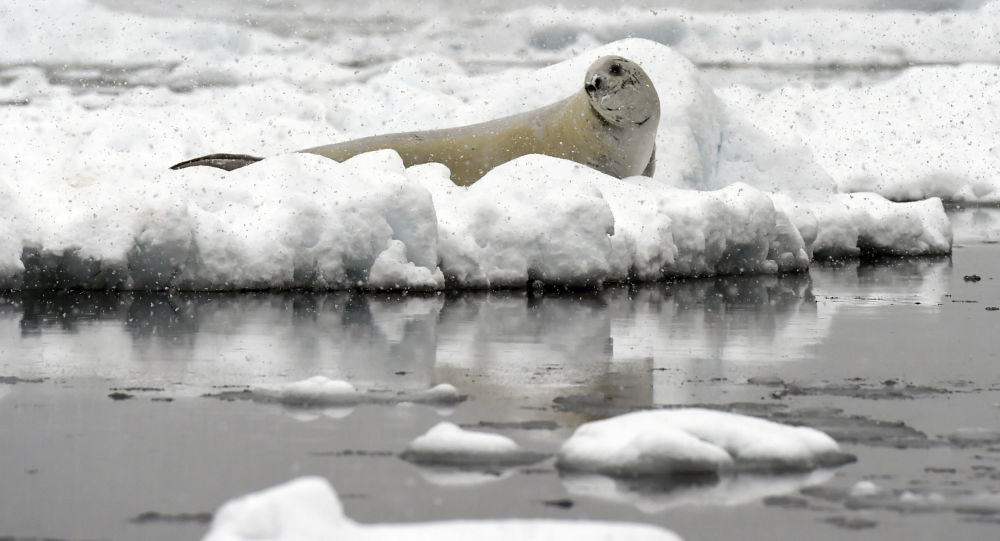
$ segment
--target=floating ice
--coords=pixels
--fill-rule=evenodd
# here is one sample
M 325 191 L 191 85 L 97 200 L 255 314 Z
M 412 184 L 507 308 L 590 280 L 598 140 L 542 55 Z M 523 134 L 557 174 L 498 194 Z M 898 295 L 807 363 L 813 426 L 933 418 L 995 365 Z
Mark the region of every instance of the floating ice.
M 880 486 L 869 480 L 862 480 L 854 484 L 848 491 L 849 496 L 854 497 L 862 497 L 877 495 L 881 490 Z
M 805 271 L 811 258 L 871 254 L 923 255 L 949 253 L 952 234 L 939 200 L 931 199 L 912 206 L 894 205 L 875 195 L 834 197 L 833 190 L 845 185 L 819 151 L 752 112 L 754 106 L 731 92 L 719 99 L 691 62 L 665 45 L 633 38 L 601 46 L 542 69 L 516 68 L 488 75 L 469 75 L 451 59 L 425 54 L 401 59 L 380 72 L 332 81 L 341 76 L 315 66 L 336 64 L 314 44 L 298 45 L 263 31 L 224 24 L 174 20 L 153 31 L 149 17 L 126 15 L 88 2 L 68 1 L 50 10 L 42 33 L 72 32 L 98 36 L 111 27 L 127 27 L 135 44 L 145 32 L 158 37 L 134 52 L 112 53 L 100 39 L 86 42 L 88 49 L 37 46 L 0 48 L 8 63 L 29 62 L 39 66 L 3 72 L 12 81 L 1 89 L 22 106 L 0 107 L 0 212 L 0 286 L 16 288 L 81 288 L 227 290 L 302 288 L 434 289 L 524 286 L 530 283 L 595 286 L 614 281 L 725 274 Z M 339 164 L 316 156 L 284 153 L 306 147 L 383 132 L 451 126 L 492 119 L 550 103 L 580 90 L 580 75 L 596 57 L 619 53 L 640 63 L 655 82 L 662 108 L 655 178 L 614 179 L 571 162 L 533 154 L 503 165 L 469 188 L 452 186 L 445 168 L 432 164 L 406 168 L 393 152 L 374 152 Z M 71 91 L 44 75 L 49 62 L 127 64 L 141 62 L 173 66 L 138 88 L 127 88 L 114 95 Z M 270 159 L 229 173 L 197 167 L 169 172 L 168 164 L 215 150 L 264 154 Z M 172 80 L 193 74 L 228 85 L 171 91 Z M 30 8 L 6 7 L 4 27 L 39 18 Z M 234 59 L 212 72 L 220 57 Z
M 295 408 L 319 408 L 355 405 L 363 403 L 384 404 L 415 403 L 448 405 L 463 401 L 466 397 L 459 394 L 456 388 L 449 384 L 439 384 L 429 389 L 416 391 L 376 391 L 360 392 L 348 381 L 331 379 L 320 374 L 303 380 L 287 383 L 271 383 L 258 385 L 246 390 L 222 392 L 208 396 L 229 400 L 244 399 L 267 403 L 276 403 Z
M 638 6 L 615 10 L 535 7 L 511 13 L 505 20 L 511 31 L 531 33 L 530 42 L 539 50 L 564 50 L 594 42 L 607 42 L 630 36 L 648 39 L 672 46 L 695 62 L 712 66 L 778 65 L 793 68 L 836 65 L 845 68 L 861 69 L 867 66 L 904 67 L 912 64 L 951 63 L 966 61 L 993 62 L 1000 60 L 1000 53 L 991 41 L 1000 35 L 1000 12 L 995 1 L 987 3 L 978 10 L 961 10 L 932 12 L 895 10 L 884 11 L 807 9 L 700 11 L 695 12 L 673 9 L 648 9 Z M 503 43 L 490 43 L 504 52 Z M 525 38 L 508 40 L 519 43 Z
M 508 466 L 534 463 L 546 458 L 545 454 L 525 450 L 510 438 L 497 434 L 469 431 L 463 429 L 453 423 L 441 422 L 433 427 L 425 434 L 418 437 L 408 444 L 401 457 L 406 460 L 421 464 L 447 466 Z
M 815 429 L 784 425 L 758 418 L 710 410 L 692 408 L 688 409 L 641 411 L 581 425 L 563 445 L 558 453 L 558 466 L 564 470 L 593 472 L 614 475 L 666 475 L 711 474 L 729 471 L 805 471 L 821 467 L 839 465 L 853 460 L 853 456 L 843 452 L 832 438 Z
M 995 43 L 1000 30 L 998 2 L 987 2 L 979 8 L 935 11 L 803 9 L 745 10 L 718 12 L 624 6 L 605 8 L 534 6 L 513 9 L 495 1 L 472 13 L 450 10 L 447 18 L 433 17 L 451 3 L 430 1 L 423 10 L 401 12 L 392 0 L 377 0 L 364 4 L 301 4 L 296 9 L 302 23 L 295 27 L 294 39 L 281 39 L 261 28 L 287 28 L 299 20 L 266 4 L 249 4 L 236 11 L 226 4 L 191 7 L 184 6 L 132 5 L 129 13 L 116 12 L 95 2 L 80 0 L 6 4 L 0 11 L 0 58 L 6 64 L 41 62 L 55 66 L 99 59 L 143 68 L 132 77 L 141 81 L 165 76 L 176 82 L 227 82 L 236 78 L 285 76 L 309 83 L 356 71 L 337 66 L 358 65 L 427 53 L 456 54 L 466 63 L 553 62 L 589 46 L 635 36 L 669 45 L 697 63 L 710 66 L 779 65 L 791 68 L 834 65 L 856 69 L 970 61 L 994 62 L 1000 59 Z M 935 8 L 974 6 L 977 2 L 955 1 L 948 5 L 937 2 Z M 330 31 L 331 21 L 353 21 Z M 137 12 L 143 9 L 166 16 L 152 17 Z M 389 15 L 395 23 L 380 33 Z M 150 65 L 154 58 L 167 66 Z M 437 76 L 447 82 L 446 72 Z
M 417 402 L 425 401 L 430 402 L 434 402 L 447 403 L 460 401 L 461 397 L 458 391 L 453 385 L 446 383 L 440 383 L 425 391 L 414 393 L 409 396 L 410 401 Z
M 267 396 L 273 396 L 283 404 L 304 406 L 317 405 L 334 405 L 355 404 L 361 401 L 361 397 L 355 387 L 347 381 L 330 379 L 324 376 L 316 376 L 303 380 L 281 385 L 262 385 L 257 388 L 257 392 Z
M 462 520 L 405 524 L 366 525 L 358 523 L 345 516 L 337 495 L 326 480 L 318 477 L 302 477 L 272 488 L 240 497 L 226 503 L 216 513 L 205 541 L 314 541 L 334 539 L 366 540 L 370 541 L 399 539 L 437 541 L 474 539 L 486 541 L 571 539 L 597 541 L 680 541 L 677 536 L 664 529 L 648 525 L 592 521 L 526 520 Z

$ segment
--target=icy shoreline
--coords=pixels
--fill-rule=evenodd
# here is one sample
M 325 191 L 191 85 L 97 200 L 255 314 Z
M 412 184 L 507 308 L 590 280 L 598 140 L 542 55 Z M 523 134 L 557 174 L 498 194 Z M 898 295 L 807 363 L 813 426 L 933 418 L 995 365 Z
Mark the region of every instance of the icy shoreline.
M 87 216 L 70 230 L 79 236 L 20 247 L 10 242 L 3 286 L 14 289 L 68 288 L 146 290 L 376 289 L 512 288 L 538 286 L 598 287 L 606 283 L 731 274 L 770 274 L 807 271 L 812 258 L 855 257 L 862 255 L 929 255 L 950 253 L 951 228 L 939 199 L 898 205 L 873 194 L 829 195 L 824 205 L 806 206 L 739 183 L 713 192 L 669 188 L 644 178 L 617 180 L 576 164 L 543 156 L 528 156 L 497 168 L 469 190 L 451 185 L 444 168 L 435 164 L 405 169 L 394 152 L 377 152 L 341 164 L 307 154 L 280 157 L 228 174 L 204 168 L 137 190 L 135 214 L 122 216 L 117 207 Z M 189 194 L 224 193 L 224 198 L 190 199 L 158 195 L 163 189 Z M 97 221 L 113 212 L 118 227 L 102 231 Z M 344 179 L 345 185 L 329 182 L 330 177 Z
M 938 194 L 969 194 L 985 201 L 993 197 L 990 156 L 959 155 L 980 173 L 951 175 L 956 189 L 941 190 L 937 175 L 922 184 L 898 179 L 920 156 L 883 160 L 881 172 L 853 176 L 840 163 L 872 151 L 853 143 L 823 145 L 827 133 L 850 135 L 853 116 L 830 130 L 798 114 L 798 132 L 779 120 L 794 92 L 755 95 L 747 89 L 712 90 L 690 60 L 664 44 L 632 38 L 593 48 L 544 69 L 513 68 L 488 75 L 468 75 L 454 60 L 430 53 L 404 58 L 382 72 L 362 77 L 320 60 L 315 43 L 294 48 L 277 36 L 218 23 L 171 21 L 148 46 L 149 58 L 166 63 L 216 33 L 221 40 L 166 75 L 147 73 L 152 85 L 111 95 L 73 90 L 49 81 L 37 65 L 5 71 L 11 82 L 0 84 L 0 101 L 25 105 L 0 107 L 0 171 L 0 287 L 11 289 L 71 288 L 136 290 L 407 289 L 559 287 L 597 287 L 607 283 L 732 274 L 770 274 L 805 271 L 814 259 L 891 255 L 910 256 L 950 254 L 953 235 Z M 653 178 L 614 179 L 579 165 L 544 156 L 527 156 L 500 166 L 469 188 L 454 187 L 442 165 L 429 164 L 406 168 L 391 151 L 366 154 L 341 164 L 288 151 L 378 133 L 462 125 L 522 112 L 559 100 L 579 90 L 581 74 L 596 57 L 618 53 L 640 63 L 654 81 L 662 106 L 656 146 L 657 168 Z M 268 155 L 269 160 L 229 173 L 201 168 L 169 171 L 167 165 L 214 150 Z M 192 86 L 185 92 L 170 90 L 182 73 L 232 86 Z M 112 24 L 124 15 L 85 3 L 69 3 L 92 11 L 98 26 Z M 923 200 L 896 204 L 875 193 L 837 194 L 844 186 Z M 238 67 L 202 69 L 220 57 L 244 58 Z M 74 51 L 52 49 L 47 61 L 73 61 Z M 813 92 L 808 103 L 839 99 L 840 93 Z M 111 56 L 92 60 L 126 64 L 130 58 Z M 986 85 L 991 71 L 983 69 L 976 75 Z M 939 166 L 955 169 L 954 158 Z

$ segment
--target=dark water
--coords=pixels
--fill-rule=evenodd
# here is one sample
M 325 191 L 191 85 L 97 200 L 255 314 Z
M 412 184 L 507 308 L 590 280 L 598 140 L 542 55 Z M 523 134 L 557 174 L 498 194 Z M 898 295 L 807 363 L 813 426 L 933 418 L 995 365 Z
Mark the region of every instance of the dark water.
M 816 264 L 808 274 L 777 277 L 729 277 L 565 293 L 473 292 L 425 295 L 315 294 L 125 294 L 70 292 L 30 292 L 0 295 L 0 492 L 0 537 L 76 539 L 182 539 L 202 536 L 212 511 L 227 499 L 305 474 L 325 475 L 336 487 L 350 516 L 368 522 L 477 517 L 585 517 L 658 523 L 689 539 L 798 539 L 806 532 L 815 539 L 988 539 L 1000 524 L 1000 375 L 997 356 L 1000 300 L 1000 249 L 981 228 L 961 231 L 953 257 Z M 637 484 L 603 478 L 559 477 L 550 460 L 531 467 L 489 473 L 420 468 L 395 457 L 408 442 L 441 420 L 506 434 L 530 449 L 551 454 L 580 422 L 645 407 L 694 403 L 824 429 L 860 459 L 853 465 L 803 476 L 741 476 L 698 485 Z M 469 399 L 457 405 L 364 405 L 323 411 L 201 396 L 260 384 L 294 381 L 319 374 L 349 380 L 362 390 L 413 391 L 448 381 Z M 870 496 L 849 491 L 859 480 L 872 480 L 882 491 Z M 963 214 L 955 223 L 978 223 Z

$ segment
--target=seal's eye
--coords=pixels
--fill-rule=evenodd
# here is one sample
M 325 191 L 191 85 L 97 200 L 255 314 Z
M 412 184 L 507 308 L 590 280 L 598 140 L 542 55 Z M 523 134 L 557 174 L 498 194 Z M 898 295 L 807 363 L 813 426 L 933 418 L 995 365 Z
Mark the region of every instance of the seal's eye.
M 622 73 L 622 66 L 617 63 L 613 63 L 609 68 L 609 74 L 613 76 L 620 76 Z

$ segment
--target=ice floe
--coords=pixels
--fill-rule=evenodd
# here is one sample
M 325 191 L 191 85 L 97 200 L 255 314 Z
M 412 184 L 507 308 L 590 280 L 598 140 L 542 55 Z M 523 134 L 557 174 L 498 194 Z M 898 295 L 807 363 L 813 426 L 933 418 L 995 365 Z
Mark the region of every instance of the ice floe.
M 428 1 L 424 10 L 401 11 L 392 0 L 378 0 L 363 5 L 337 4 L 299 4 L 295 39 L 281 39 L 266 28 L 288 31 L 290 14 L 273 6 L 252 4 L 233 10 L 228 3 L 209 6 L 142 6 L 127 13 L 87 0 L 63 0 L 4 5 L 0 22 L 0 49 L 4 62 L 68 64 L 104 59 L 145 68 L 130 77 L 143 82 L 164 74 L 149 64 L 153 58 L 170 64 L 166 76 L 178 81 L 208 82 L 281 75 L 311 82 L 351 71 L 325 59 L 355 66 L 427 53 L 454 54 L 467 64 L 550 62 L 594 45 L 636 36 L 669 45 L 697 63 L 710 66 L 839 66 L 850 68 L 1000 60 L 995 44 L 1000 28 L 1000 9 L 995 2 L 933 2 L 940 11 L 823 9 L 821 4 L 805 9 L 740 9 L 725 11 L 670 9 L 616 4 L 589 7 L 532 5 L 521 7 L 504 2 L 485 2 L 474 12 L 448 11 L 449 17 L 433 16 L 452 6 L 446 1 Z M 347 19 L 355 22 L 330 31 L 331 24 Z M 302 63 L 282 62 L 292 55 Z M 119 26 L 126 16 L 131 26 Z M 143 9 L 157 16 L 138 14 Z
M 441 422 L 409 443 L 401 456 L 404 460 L 420 464 L 439 466 L 478 467 L 497 467 L 521 465 L 534 463 L 544 459 L 549 455 L 524 449 L 513 440 L 503 435 L 465 430 L 453 423 Z
M 403 524 L 360 524 L 347 517 L 335 492 L 326 480 L 318 477 L 301 477 L 282 485 L 236 498 L 224 504 L 216 513 L 205 541 L 304 541 L 338 539 L 365 540 L 396 540 L 400 539 L 437 541 L 474 539 L 486 541 L 571 539 L 601 541 L 679 541 L 679 537 L 664 529 L 648 525 L 580 520 L 461 520 Z
M 656 476 L 714 474 L 733 471 L 804 471 L 853 461 L 853 456 L 843 452 L 832 438 L 813 428 L 788 426 L 754 417 L 696 408 L 642 411 L 582 424 L 562 446 L 558 455 L 558 466 L 563 470 L 592 472 L 620 476 Z
M 535 279 L 547 284 L 598 285 L 608 281 L 738 273 L 773 273 L 805 269 L 812 256 L 855 255 L 862 247 L 873 252 L 908 255 L 949 252 L 951 232 L 939 201 L 931 200 L 905 208 L 873 196 L 830 199 L 833 183 L 801 147 L 782 146 L 718 102 L 689 62 L 662 45 L 630 39 L 593 50 L 568 61 L 482 89 L 490 77 L 470 78 L 469 104 L 449 115 L 455 123 L 475 121 L 488 97 L 532 95 L 532 103 L 491 107 L 498 114 L 508 114 L 573 93 L 576 76 L 597 56 L 619 52 L 647 67 L 666 103 L 658 137 L 656 178 L 617 180 L 574 163 L 543 156 L 527 156 L 499 167 L 468 189 L 451 185 L 444 167 L 430 165 L 407 168 L 390 150 L 363 155 L 340 164 L 313 155 L 285 154 L 230 173 L 196 168 L 167 172 L 163 149 L 181 150 L 174 159 L 207 151 L 206 138 L 183 135 L 219 122 L 186 114 L 168 118 L 182 97 L 126 109 L 133 118 L 115 118 L 67 103 L 39 107 L 70 107 L 60 139 L 39 142 L 52 127 L 29 124 L 42 130 L 27 142 L 61 158 L 19 167 L 19 148 L 0 155 L 14 169 L 0 200 L 9 211 L 1 224 L 9 233 L 0 247 L 0 274 L 10 287 L 237 289 L 362 287 L 375 289 L 522 286 Z M 3 110 L 11 141 L 24 141 L 14 126 L 23 125 L 17 110 Z M 273 88 L 247 90 L 249 102 L 265 101 Z M 248 122 L 258 134 L 276 110 Z M 197 110 L 210 115 L 216 101 L 203 95 Z M 150 129 L 150 123 L 177 126 L 177 133 Z M 427 127 L 436 111 L 415 111 Z
M 389 405 L 407 403 L 415 403 L 447 406 L 466 400 L 453 385 L 445 383 L 438 384 L 428 389 L 420 390 L 375 390 L 360 392 L 350 382 L 320 375 L 289 383 L 266 383 L 239 390 L 231 390 L 205 395 L 209 397 L 227 400 L 249 400 L 265 403 L 276 403 L 288 407 L 305 409 L 352 406 L 365 403 Z
M 272 396 L 281 403 L 300 405 L 329 405 L 356 404 L 362 399 L 354 385 L 344 380 L 335 380 L 322 376 L 314 376 L 314 377 L 299 381 L 286 384 L 278 384 L 262 385 L 257 388 L 258 392 L 265 396 Z
M 14 288 L 249 290 L 287 288 L 441 289 L 526 286 L 528 284 L 596 286 L 602 283 L 719 274 L 803 271 L 813 258 L 950 253 L 951 233 L 941 202 L 933 197 L 906 207 L 872 194 L 840 196 L 835 191 L 874 191 L 895 200 L 937 196 L 955 201 L 996 201 L 996 152 L 985 134 L 996 132 L 990 111 L 997 69 L 982 65 L 913 68 L 891 81 L 861 89 L 784 87 L 768 94 L 744 87 L 713 90 L 694 62 L 716 62 L 697 51 L 744 51 L 754 62 L 786 61 L 789 50 L 806 62 L 885 61 L 906 33 L 873 31 L 890 23 L 940 31 L 927 52 L 910 42 L 901 58 L 989 58 L 998 24 L 995 7 L 946 15 L 776 13 L 699 16 L 696 21 L 674 11 L 653 14 L 625 9 L 610 19 L 599 10 L 552 10 L 532 24 L 503 27 L 520 64 L 473 74 L 467 66 L 479 58 L 436 25 L 420 26 L 415 35 L 450 46 L 418 50 L 389 36 L 355 40 L 356 34 L 324 38 L 337 43 L 290 38 L 245 25 L 126 13 L 85 0 L 0 8 L 0 286 Z M 405 168 L 391 151 L 364 155 L 342 163 L 287 152 L 364 135 L 470 124 L 549 104 L 579 90 L 584 69 L 599 55 L 622 54 L 644 66 L 660 94 L 661 110 L 654 177 L 621 180 L 552 157 L 527 156 L 495 169 L 467 190 L 449 183 L 447 170 L 434 164 Z M 265 161 L 230 173 L 194 168 L 170 172 L 166 167 L 178 161 L 215 150 L 268 155 Z M 840 48 L 799 49 L 810 35 L 800 25 L 882 41 L 857 51 L 849 39 Z M 555 51 L 542 45 L 546 28 L 569 28 L 577 45 Z M 734 23 L 749 24 L 759 43 L 728 41 Z M 622 39 L 608 25 L 631 21 L 638 34 L 655 40 Z M 386 63 L 352 70 L 355 54 L 378 56 L 381 49 Z M 532 7 L 509 13 L 496 20 L 538 15 Z M 86 91 L 91 81 L 115 92 Z

